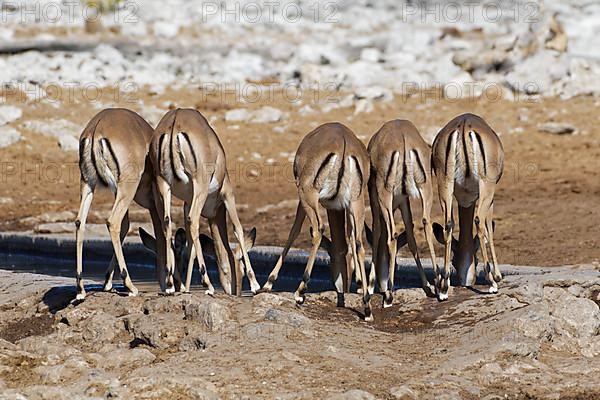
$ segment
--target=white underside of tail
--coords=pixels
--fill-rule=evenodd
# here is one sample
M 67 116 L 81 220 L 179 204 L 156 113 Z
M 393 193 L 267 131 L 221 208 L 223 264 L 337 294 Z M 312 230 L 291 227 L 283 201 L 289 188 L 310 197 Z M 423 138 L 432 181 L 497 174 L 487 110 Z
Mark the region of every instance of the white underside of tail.
M 419 193 L 415 179 L 414 180 L 416 171 L 419 167 L 417 159 L 417 153 L 412 149 L 409 153 L 407 168 L 406 185 L 406 191 L 410 197 L 416 198 L 419 197 Z
M 470 176 L 466 178 L 466 164 L 459 162 L 458 155 L 456 156 L 455 167 L 455 187 L 454 194 L 459 204 L 463 207 L 467 207 L 473 204 L 479 196 L 479 163 L 480 154 L 477 152 L 475 135 L 473 131 L 469 132 L 469 137 L 471 140 L 471 145 L 472 153 L 468 155 L 464 155 L 465 162 L 471 162 L 470 169 Z M 455 149 L 458 144 L 457 142 L 459 135 L 458 131 L 456 131 L 453 138 Z
M 478 179 L 479 177 L 479 167 L 481 155 L 478 155 L 476 142 L 477 144 L 477 139 L 474 132 L 470 130 L 469 135 L 469 136 L 471 140 L 472 150 L 472 161 L 473 159 L 472 174 L 473 176 Z
M 408 152 L 406 163 L 406 171 L 403 177 L 403 166 L 400 160 L 400 155 L 398 151 L 395 151 L 392 156 L 392 160 L 391 162 L 394 169 L 395 167 L 396 180 L 394 184 L 394 194 L 393 205 L 396 209 L 407 195 L 413 198 L 418 198 L 420 195 L 417 184 L 415 180 L 415 174 L 419 167 L 416 151 L 412 150 Z M 406 194 L 403 193 L 403 179 L 406 192 Z
M 109 167 L 106 161 L 105 157 L 111 154 L 110 150 L 105 140 L 100 140 L 102 148 L 102 158 L 101 162 L 98 162 L 98 168 L 102 170 L 97 171 L 99 174 L 107 184 L 112 192 L 116 192 L 117 188 L 117 181 L 112 171 Z
M 331 198 L 335 193 L 337 186 L 337 176 L 335 177 L 329 177 L 325 181 L 323 186 L 319 192 L 319 200 Z M 328 170 L 333 169 L 336 163 L 338 156 L 334 154 L 329 161 L 326 167 L 322 168 Z
M 355 159 L 349 156 L 347 158 L 347 163 L 339 186 L 339 190 L 336 195 L 337 184 L 338 179 L 337 175 L 326 180 L 325 184 L 319 193 L 319 200 L 329 208 L 339 210 L 348 208 L 352 200 L 352 189 L 357 183 L 358 176 L 357 174 L 358 168 Z M 337 158 L 337 154 L 329 161 L 334 165 Z
M 182 142 L 183 142 L 182 138 L 183 136 L 181 132 L 176 135 L 177 147 L 180 151 L 176 154 L 172 154 L 172 157 L 180 157 L 181 162 L 175 163 L 174 162 L 175 168 L 174 174 L 185 184 L 189 183 L 189 178 L 185 170 L 185 166 L 186 162 L 184 153 L 182 150 Z

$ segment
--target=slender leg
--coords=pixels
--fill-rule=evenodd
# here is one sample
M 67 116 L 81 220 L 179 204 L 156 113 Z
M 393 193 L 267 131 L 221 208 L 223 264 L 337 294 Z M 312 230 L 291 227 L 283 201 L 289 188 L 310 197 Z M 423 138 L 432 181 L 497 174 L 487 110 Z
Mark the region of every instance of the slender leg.
M 402 216 L 407 234 L 409 248 L 415 260 L 424 291 L 429 296 L 434 295 L 434 291 L 428 281 L 421 263 L 416 242 L 414 235 L 414 227 L 409 199 L 407 198 L 400 205 Z
M 489 213 L 493 197 L 493 190 L 481 178 L 480 183 L 480 196 L 478 200 L 478 204 L 475 219 L 475 225 L 477 230 L 477 234 L 480 242 L 480 248 L 482 253 L 485 269 L 486 277 L 490 285 L 489 293 L 497 293 L 498 287 L 491 270 L 487 250 L 485 239 L 486 218 Z
M 310 231 L 312 243 L 312 247 L 302 279 L 294 295 L 297 303 L 302 304 L 305 300 L 305 293 L 315 260 L 318 249 L 322 239 L 323 229 L 318 212 L 318 193 L 314 192 L 304 193 L 300 191 L 300 200 L 303 207 L 309 220 L 311 227 Z
M 501 281 L 503 277 L 498 264 L 495 249 L 494 241 L 493 237 L 494 233 L 493 224 L 493 201 L 490 207 L 489 206 L 489 211 L 486 217 L 486 222 L 485 224 L 487 236 L 490 247 L 492 258 L 493 271 L 494 279 L 497 283 Z
M 435 283 L 438 299 L 441 301 L 448 299 L 448 294 L 450 283 L 451 242 L 453 230 L 452 209 L 453 191 L 453 187 L 445 188 L 445 190 L 440 192 L 440 201 L 445 222 L 444 229 L 445 250 L 444 257 L 444 266 L 443 273 L 435 276 Z
M 174 266 L 175 262 L 174 257 L 174 253 L 171 247 L 172 240 L 171 217 L 171 189 L 169 184 L 166 180 L 159 176 L 157 178 L 157 187 L 163 202 L 163 216 L 162 227 L 165 240 L 166 260 L 165 293 L 174 293 L 175 289 L 173 280 Z M 189 284 L 185 286 L 189 288 Z
M 384 294 L 384 307 L 388 307 L 391 306 L 393 299 L 394 279 L 396 264 L 397 243 L 396 239 L 395 228 L 393 204 L 393 195 L 388 190 L 378 190 L 379 206 L 385 227 L 385 231 L 387 239 L 387 254 L 385 258 L 388 260 L 387 271 L 388 280 L 386 290 Z
M 155 234 L 157 251 L 156 268 L 156 274 L 161 292 L 166 292 L 167 259 L 168 255 L 164 233 L 164 227 L 163 229 L 165 211 L 163 207 L 164 205 L 162 196 L 159 191 L 157 185 L 152 185 L 152 191 L 154 199 L 154 209 L 151 210 L 151 217 Z
M 237 267 L 232 250 L 229 246 L 226 223 L 226 212 L 224 204 L 218 207 L 216 217 L 209 219 L 210 232 L 214 242 L 215 254 L 219 268 L 220 278 L 221 284 L 227 294 L 241 295 L 241 270 L 238 274 Z M 238 275 L 240 280 L 238 287 L 237 280 Z
M 356 270 L 359 271 L 362 277 L 366 277 L 364 262 L 365 255 L 364 246 L 362 242 L 362 236 L 364 224 L 364 206 L 363 199 L 361 198 L 352 203 L 348 213 L 351 217 L 349 218 L 352 230 L 354 250 Z M 373 317 L 370 302 L 370 294 L 368 290 L 366 279 L 362 279 L 362 284 L 365 321 L 372 321 Z
M 107 226 L 110 234 L 113 247 L 124 285 L 129 290 L 129 294 L 133 296 L 137 295 L 138 291 L 132 282 L 127 269 L 123 254 L 120 237 L 122 222 L 134 197 L 136 186 L 129 186 L 123 185 L 117 189 L 116 198 L 110 215 L 107 221 Z
M 383 292 L 387 291 L 388 276 L 387 271 L 387 267 L 388 263 L 386 261 L 385 268 L 381 268 L 383 264 L 380 261 L 381 253 L 379 244 L 382 236 L 381 228 L 383 220 L 382 222 L 381 212 L 379 208 L 379 201 L 377 195 L 377 188 L 373 176 L 369 182 L 369 197 L 373 222 L 372 229 L 373 242 L 371 243 L 372 249 L 371 275 L 375 275 L 375 279 L 369 279 L 369 293 L 373 294 L 375 290 L 375 281 L 379 278 L 379 290 Z
M 83 244 L 86 222 L 87 218 L 93 198 L 93 189 L 86 183 L 82 181 L 81 183 L 80 192 L 81 199 L 80 208 L 75 222 L 76 228 L 77 263 L 76 270 L 76 281 L 77 291 L 76 300 L 83 300 L 86 294 L 85 291 L 82 277 L 83 263 Z
M 156 271 L 161 291 L 165 292 L 166 273 L 166 254 L 164 233 L 162 227 L 162 199 L 155 189 L 153 194 L 154 198 L 154 206 L 150 208 L 150 213 L 153 226 L 153 229 L 156 240 Z M 184 286 L 180 290 L 185 291 Z
M 299 202 L 297 207 L 295 219 L 284 248 L 275 266 L 269 275 L 267 281 L 261 290 L 269 293 L 272 289 L 273 284 L 277 279 L 280 271 L 283 265 L 284 260 L 288 253 L 290 248 L 295 240 L 296 240 L 301 230 L 304 221 L 306 217 L 306 213 L 301 203 Z
M 425 239 L 427 242 L 427 246 L 429 249 L 429 257 L 431 257 L 431 266 L 432 266 L 434 275 L 439 275 L 436 255 L 435 257 L 435 249 L 433 246 L 433 241 L 434 237 L 433 232 L 433 228 L 431 222 L 431 209 L 433 197 L 433 191 L 431 187 L 431 183 L 428 182 L 418 189 L 421 196 L 421 205 L 423 209 L 423 229 L 425 232 Z M 435 290 L 429 283 L 425 275 L 425 280 L 423 283 L 427 282 L 427 287 L 423 287 L 428 296 L 435 297 Z
M 443 274 L 436 274 L 434 281 L 439 301 L 447 300 L 450 284 L 450 271 L 452 235 L 453 228 L 452 211 L 455 179 L 456 161 L 455 157 L 459 132 L 457 130 L 451 134 L 450 141 L 450 147 L 444 159 L 434 159 L 433 162 L 438 184 L 438 193 L 445 224 L 444 225 L 444 237 L 445 245 Z
M 242 252 L 245 269 L 250 283 L 251 291 L 256 294 L 261 288 L 257 281 L 249 259 L 244 239 L 244 232 L 238 217 L 235 200 L 228 178 L 226 178 L 224 183 L 223 198 L 227 212 L 230 218 L 234 228 L 234 234 Z
M 194 180 L 193 183 L 194 193 L 190 209 L 190 214 L 187 223 L 189 227 L 191 239 L 194 247 L 199 266 L 202 279 L 207 285 L 208 289 L 206 293 L 212 296 L 214 293 L 214 288 L 209 278 L 199 239 L 199 224 L 201 216 L 201 212 L 207 198 L 208 192 L 206 183 L 199 182 Z M 191 274 L 193 267 L 194 258 L 190 258 L 188 265 L 188 269 L 186 279 L 186 287 L 190 288 L 191 282 Z
M 348 269 L 348 274 L 350 278 L 351 278 L 353 271 L 354 272 L 356 284 L 357 284 L 357 293 L 362 295 L 363 291 L 362 283 L 364 279 L 361 274 L 361 270 L 357 266 L 356 260 L 357 258 L 356 252 L 357 250 L 356 240 L 353 229 L 353 223 L 351 220 L 351 216 L 349 211 L 344 211 L 346 222 L 346 241 L 348 244 L 348 261 L 350 266 Z M 351 279 L 348 282 L 348 289 L 351 285 Z
M 191 290 L 191 280 L 193 272 L 194 263 L 196 258 L 193 240 L 191 234 L 191 228 L 190 221 L 191 223 L 190 210 L 190 204 L 186 202 L 184 204 L 184 220 L 186 235 L 186 241 L 185 256 L 188 262 L 186 270 L 186 277 L 184 286 L 187 290 Z M 201 282 L 204 283 L 202 279 L 201 277 Z
M 103 289 L 105 291 L 110 291 L 112 288 L 112 283 L 114 272 L 115 267 L 117 263 L 114 253 L 105 274 L 105 281 Z M 120 241 L 122 247 L 122 245 L 124 240 L 129 230 L 130 226 L 129 215 L 127 211 L 125 215 L 121 224 Z
M 348 251 L 348 247 L 345 235 L 345 212 L 342 210 L 327 210 L 332 243 L 332 247 L 330 250 L 330 268 L 332 280 L 336 289 L 337 295 L 337 307 L 344 307 L 344 293 L 349 292 L 348 279 L 348 262 L 347 257 Z

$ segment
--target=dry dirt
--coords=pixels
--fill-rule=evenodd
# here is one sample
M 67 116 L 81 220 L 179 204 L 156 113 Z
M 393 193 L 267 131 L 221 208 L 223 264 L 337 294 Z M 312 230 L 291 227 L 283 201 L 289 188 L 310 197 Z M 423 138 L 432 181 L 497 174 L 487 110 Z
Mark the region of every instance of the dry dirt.
M 354 107 L 320 110 L 326 102 L 343 98 L 342 94 L 303 93 L 302 104 L 310 104 L 315 113 L 301 115 L 299 103 L 286 100 L 277 92 L 270 101 L 265 92 L 258 102 L 240 102 L 234 94 L 206 95 L 199 89 L 156 94 L 145 88 L 127 97 L 105 90 L 100 94 L 103 101 L 119 98 L 118 105 L 144 111 L 153 105 L 160 110 L 176 107 L 196 107 L 211 120 L 227 151 L 229 169 L 236 188 L 236 196 L 242 222 L 247 229 L 255 225 L 258 229 L 258 244 L 283 245 L 291 225 L 296 203 L 296 189 L 291 176 L 291 161 L 296 148 L 305 134 L 318 124 L 329 121 L 340 121 L 348 125 L 365 143 L 384 121 L 395 118 L 411 119 L 429 141 L 451 117 L 464 112 L 481 114 L 501 136 L 506 152 L 505 172 L 497 190 L 495 203 L 496 239 L 500 262 L 518 265 L 556 265 L 598 262 L 600 255 L 600 180 L 598 176 L 600 161 L 599 101 L 591 97 L 568 99 L 521 99 L 517 101 L 474 99 L 449 101 L 431 93 L 375 104 L 373 112 L 354 115 Z M 79 203 L 77 153 L 60 151 L 55 139 L 21 129 L 26 139 L 13 146 L 0 150 L 2 164 L 0 192 L 0 231 L 33 229 L 35 222 L 23 219 L 49 211 L 77 211 Z M 23 103 L 21 95 L 10 96 L 6 101 L 23 108 L 24 117 L 12 124 L 17 128 L 26 120 L 65 119 L 84 127 L 100 105 L 85 100 L 82 94 L 76 92 L 72 100 L 51 104 L 41 101 Z M 224 122 L 224 111 L 234 108 L 256 109 L 266 105 L 276 107 L 289 114 L 281 122 L 263 124 Z M 576 135 L 556 135 L 538 131 L 538 125 L 550 121 L 568 123 L 577 129 Z M 111 206 L 111 195 L 105 194 L 96 198 L 90 222 L 103 223 Z M 137 212 L 132 215 L 133 220 L 149 221 L 145 213 Z M 308 234 L 302 234 L 296 246 L 308 246 Z M 434 204 L 434 219 L 440 221 L 439 203 Z M 418 203 L 415 207 L 415 219 L 419 214 Z

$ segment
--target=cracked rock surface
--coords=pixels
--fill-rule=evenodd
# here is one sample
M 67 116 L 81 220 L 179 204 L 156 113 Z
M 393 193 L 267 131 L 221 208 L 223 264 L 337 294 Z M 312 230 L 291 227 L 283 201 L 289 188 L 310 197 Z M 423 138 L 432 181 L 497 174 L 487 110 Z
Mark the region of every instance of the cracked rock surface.
M 375 323 L 361 321 L 361 300 L 357 294 L 346 295 L 346 308 L 336 308 L 336 293 L 308 293 L 305 305 L 297 307 L 290 293 L 259 294 L 253 297 L 233 298 L 218 292 L 213 299 L 197 289 L 190 294 L 162 297 L 152 287 L 135 297 L 90 291 L 84 302 L 72 302 L 75 292 L 73 279 L 0 271 L 0 397 L 8 399 L 127 398 L 179 398 L 183 399 L 252 398 L 328 398 L 351 399 L 482 398 L 488 396 L 515 398 L 592 398 L 600 396 L 597 379 L 600 368 L 600 314 L 599 310 L 600 274 L 592 265 L 554 268 L 508 267 L 498 295 L 481 294 L 476 290 L 453 287 L 449 301 L 439 303 L 416 288 L 397 290 L 393 307 L 381 310 L 381 296 L 373 297 Z

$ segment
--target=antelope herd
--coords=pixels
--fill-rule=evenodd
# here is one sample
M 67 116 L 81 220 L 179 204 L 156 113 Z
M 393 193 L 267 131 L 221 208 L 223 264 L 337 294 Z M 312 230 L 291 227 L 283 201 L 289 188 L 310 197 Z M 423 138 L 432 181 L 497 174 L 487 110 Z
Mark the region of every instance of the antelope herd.
M 115 200 L 107 222 L 114 253 L 106 273 L 104 290 L 111 290 L 114 269 L 117 264 L 126 289 L 134 296 L 138 292 L 129 275 L 122 251 L 122 243 L 129 229 L 128 210 L 132 200 L 149 211 L 156 239 L 140 228 L 140 235 L 144 244 L 156 253 L 156 268 L 161 291 L 169 293 L 190 290 L 193 267 L 197 259 L 202 282 L 211 296 L 215 292 L 206 269 L 204 253 L 216 258 L 221 286 L 227 294 L 241 295 L 243 275 L 248 276 L 251 292 L 270 291 L 282 269 L 286 255 L 300 233 L 304 220 L 308 217 L 312 246 L 303 277 L 295 293 L 296 302 L 302 304 L 319 247 L 329 251 L 331 268 L 339 306 L 344 306 L 344 294 L 350 291 L 353 276 L 363 298 L 365 321 L 373 320 L 370 298 L 377 288 L 383 295 L 383 307 L 391 307 L 397 251 L 406 243 L 414 257 L 425 293 L 441 301 L 447 299 L 450 282 L 450 262 L 456 270 L 462 286 L 472 286 L 475 282 L 477 262 L 476 252 L 481 249 L 490 294 L 497 292 L 502 275 L 498 266 L 493 238 L 493 200 L 495 187 L 502 175 L 504 152 L 499 137 L 482 118 L 472 114 L 459 115 L 441 129 L 430 148 L 409 120 L 388 121 L 374 134 L 367 147 L 342 123 L 325 123 L 306 135 L 296 153 L 293 168 L 299 200 L 295 218 L 283 251 L 263 288 L 257 281 L 248 254 L 256 238 L 255 228 L 245 234 L 237 214 L 233 189 L 227 172 L 225 153 L 219 138 L 202 114 L 193 109 L 170 110 L 154 129 L 134 111 L 114 108 L 101 111 L 87 125 L 80 138 L 81 202 L 76 222 L 77 266 L 77 300 L 86 298 L 82 275 L 85 224 L 96 188 L 107 187 L 115 194 Z M 428 280 L 422 266 L 415 238 L 410 198 L 421 199 L 422 222 L 434 273 L 433 286 Z M 172 195 L 184 201 L 185 228 L 172 233 L 171 205 Z M 444 222 L 443 226 L 432 222 L 430 215 L 433 203 L 433 174 L 436 178 Z M 373 249 L 372 263 L 367 277 L 363 229 Z M 445 246 L 443 267 L 438 265 L 433 244 L 434 237 Z M 365 192 L 369 194 L 373 231 L 365 224 Z M 455 240 L 452 206 L 455 197 L 458 205 L 459 238 Z M 227 216 L 231 222 L 238 245 L 234 253 L 228 241 Z M 327 211 L 331 240 L 324 235 L 325 226 L 320 213 L 321 207 Z M 199 233 L 201 216 L 207 218 L 211 237 Z M 393 216 L 399 208 L 404 227 L 403 233 Z

